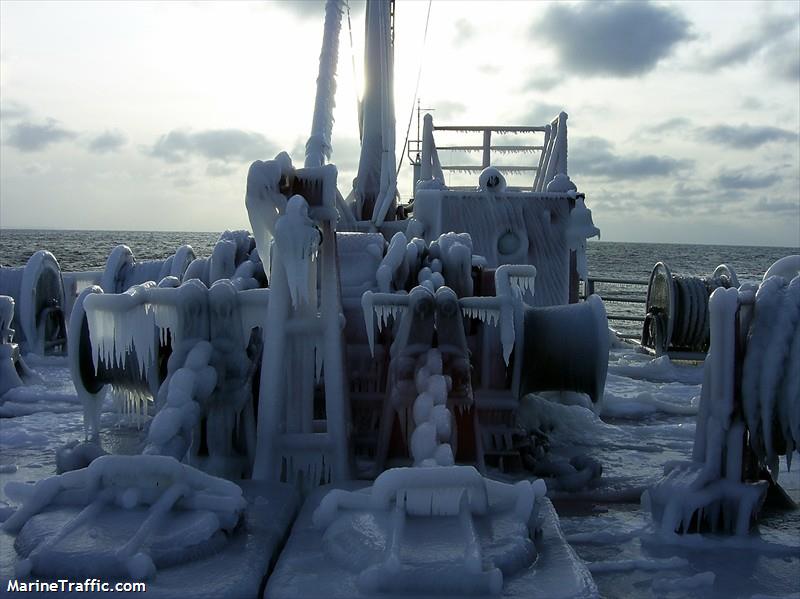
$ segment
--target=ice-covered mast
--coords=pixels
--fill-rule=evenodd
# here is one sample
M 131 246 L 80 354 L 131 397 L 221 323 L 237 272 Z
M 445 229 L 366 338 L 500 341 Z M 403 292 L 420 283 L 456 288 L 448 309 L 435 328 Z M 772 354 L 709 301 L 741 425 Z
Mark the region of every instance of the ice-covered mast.
M 305 155 L 305 167 L 321 166 L 330 160 L 332 149 L 331 138 L 333 122 L 333 109 L 335 105 L 336 78 L 341 20 L 343 9 L 343 0 L 327 0 L 323 39 L 319 68 L 311 134 L 306 144 Z
M 365 71 L 365 87 L 362 105 L 362 145 L 357 178 L 354 191 L 358 220 L 369 219 L 376 225 L 380 225 L 390 214 L 395 201 L 396 187 L 395 121 L 393 82 L 393 70 L 394 56 L 391 21 L 392 0 L 375 0 L 367 2 L 366 11 Z

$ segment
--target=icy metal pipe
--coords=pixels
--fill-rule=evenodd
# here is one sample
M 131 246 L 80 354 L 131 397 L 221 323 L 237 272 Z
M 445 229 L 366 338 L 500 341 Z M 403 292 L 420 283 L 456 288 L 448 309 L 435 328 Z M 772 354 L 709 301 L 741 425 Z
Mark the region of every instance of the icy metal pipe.
M 333 120 L 333 109 L 335 105 L 336 77 L 341 19 L 343 12 L 343 0 L 327 0 L 322 48 L 321 53 L 311 134 L 306 144 L 305 167 L 323 166 L 330 159 L 332 150 L 331 139 Z

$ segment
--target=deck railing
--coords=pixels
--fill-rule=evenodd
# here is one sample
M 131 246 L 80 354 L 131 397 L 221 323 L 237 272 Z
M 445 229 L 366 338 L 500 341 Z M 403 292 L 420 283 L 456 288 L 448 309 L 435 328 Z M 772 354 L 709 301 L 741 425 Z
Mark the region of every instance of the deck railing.
M 590 294 L 596 294 L 600 296 L 605 304 L 608 316 L 609 324 L 617 331 L 619 336 L 626 339 L 640 339 L 642 325 L 644 321 L 647 287 L 650 282 L 646 280 L 606 277 L 594 277 L 590 276 L 581 287 L 579 298 L 585 300 Z

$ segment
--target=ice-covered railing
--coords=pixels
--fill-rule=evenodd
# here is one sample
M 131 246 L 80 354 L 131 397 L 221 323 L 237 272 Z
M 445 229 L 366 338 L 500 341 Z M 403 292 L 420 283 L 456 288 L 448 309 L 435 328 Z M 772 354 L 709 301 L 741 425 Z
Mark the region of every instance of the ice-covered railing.
M 512 126 L 434 125 L 432 115 L 424 115 L 422 140 L 410 140 L 407 151 L 411 162 L 415 167 L 415 189 L 418 182 L 426 183 L 435 180 L 445 183 L 445 172 L 477 173 L 491 165 L 505 173 L 535 173 L 531 191 L 549 191 L 548 185 L 559 174 L 567 176 L 567 113 L 561 112 L 551 123 L 541 126 Z M 467 134 L 482 134 L 482 145 L 437 145 L 434 139 L 434 131 Z M 480 164 L 442 165 L 439 155 L 440 151 L 467 152 L 479 152 L 483 155 Z M 492 144 L 492 134 L 543 134 L 544 138 L 542 145 L 520 144 Z M 501 154 L 525 154 L 540 153 L 537 164 L 494 164 L 492 153 Z
M 777 480 L 779 456 L 786 456 L 787 465 L 791 464 L 792 454 L 800 445 L 800 339 L 800 255 L 782 259 L 770 268 L 760 286 L 744 285 L 738 289 L 720 287 L 713 292 L 709 305 L 711 324 L 711 341 L 706 364 L 692 462 L 667 464 L 664 478 L 647 492 L 644 499 L 665 533 L 721 529 L 738 534 L 746 533 L 757 516 L 770 484 Z

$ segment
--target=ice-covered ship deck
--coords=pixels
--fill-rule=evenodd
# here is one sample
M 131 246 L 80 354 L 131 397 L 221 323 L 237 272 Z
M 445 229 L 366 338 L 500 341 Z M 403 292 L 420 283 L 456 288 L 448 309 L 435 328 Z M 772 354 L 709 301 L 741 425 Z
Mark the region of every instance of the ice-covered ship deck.
M 690 458 L 703 366 L 650 358 L 629 348 L 618 347 L 610 352 L 604 407 L 599 418 L 584 408 L 547 402 L 548 411 L 538 410 L 542 430 L 549 430 L 551 452 L 568 458 L 587 454 L 602 463 L 603 473 L 597 484 L 578 492 L 555 491 L 551 493 L 566 541 L 586 565 L 602 595 L 612 597 L 786 597 L 796 593 L 800 563 L 799 516 L 797 511 L 767 511 L 754 535 L 742 537 L 664 535 L 658 532 L 638 502 L 642 491 L 660 478 L 665 462 Z M 29 358 L 29 365 L 42 376 L 41 382 L 10 391 L 0 409 L 0 519 L 5 520 L 17 505 L 8 495 L 8 483 L 37 481 L 55 474 L 55 451 L 69 442 L 83 438 L 83 413 L 70 378 L 65 357 Z M 278 574 L 292 567 L 280 564 L 280 548 L 295 509 L 300 509 L 296 496 L 289 492 L 255 492 L 247 522 L 263 520 L 253 554 L 236 550 L 236 543 L 210 560 L 196 562 L 189 570 L 161 571 L 147 592 L 161 597 L 182 596 L 181 577 L 189 571 L 194 582 L 206 574 L 210 584 L 193 587 L 209 596 L 239 596 L 248 589 L 263 590 L 268 568 L 278 559 Z M 102 412 L 102 445 L 114 453 L 137 453 L 141 432 L 116 411 L 109 401 Z M 5 534 L 0 543 L 0 576 L 3 593 L 14 574 L 15 551 L 12 537 Z M 795 501 L 800 501 L 800 477 L 796 468 L 788 472 L 782 462 L 779 482 Z M 534 577 L 531 583 L 540 589 L 559 583 Z M 532 596 L 510 582 L 510 596 Z M 243 560 L 259 556 L 242 574 Z M 315 563 L 311 556 L 302 566 L 313 571 Z M 505 475 L 494 469 L 490 474 L 502 480 Z M 302 579 L 297 579 L 295 589 L 302 592 Z

